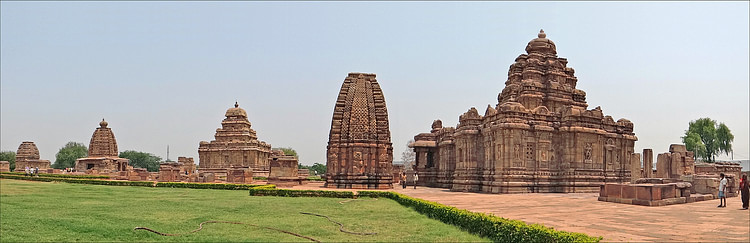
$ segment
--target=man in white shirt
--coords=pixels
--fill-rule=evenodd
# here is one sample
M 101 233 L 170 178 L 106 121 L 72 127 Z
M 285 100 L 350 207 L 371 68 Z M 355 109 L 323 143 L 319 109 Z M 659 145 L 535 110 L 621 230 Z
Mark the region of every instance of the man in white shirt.
M 719 188 L 719 192 L 718 196 L 720 200 L 720 205 L 717 207 L 726 207 L 726 199 L 725 192 L 727 184 L 727 180 L 725 177 L 724 173 L 721 173 L 720 176 Z

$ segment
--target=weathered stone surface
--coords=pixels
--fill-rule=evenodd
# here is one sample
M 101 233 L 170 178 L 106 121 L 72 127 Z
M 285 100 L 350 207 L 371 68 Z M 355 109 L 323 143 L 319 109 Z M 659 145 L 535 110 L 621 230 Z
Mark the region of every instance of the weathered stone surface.
M 195 173 L 196 171 L 196 164 L 194 163 L 194 159 L 191 157 L 178 157 L 178 162 L 180 166 L 180 173 L 186 175 L 191 175 Z
M 45 170 L 49 168 L 51 163 L 49 160 L 40 160 L 39 151 L 37 147 L 34 142 L 28 141 L 23 141 L 19 147 L 16 153 L 15 170 L 17 172 L 24 172 L 26 167 L 33 168 L 37 167 L 41 170 L 43 169 Z
M 679 178 L 682 176 L 694 174 L 694 169 L 695 165 L 692 152 L 686 151 L 685 146 L 681 144 L 671 144 L 668 153 L 662 153 L 657 156 L 657 177 L 662 178 Z
M 277 185 L 278 186 L 291 186 L 303 184 L 306 180 L 307 176 L 300 176 L 298 168 L 298 160 L 294 156 L 284 155 L 283 151 L 272 151 L 271 159 L 269 157 L 270 170 L 268 178 L 268 183 Z
M 227 183 L 246 184 L 252 183 L 253 179 L 253 173 L 251 168 L 247 167 L 231 167 L 227 169 L 227 175 L 226 179 Z
M 0 161 L 0 172 L 9 172 L 10 170 L 10 162 L 8 161 Z
M 615 120 L 610 116 L 604 115 L 600 107 L 587 110 L 586 93 L 576 88 L 578 80 L 573 69 L 567 66 L 567 59 L 558 57 L 555 45 L 542 30 L 536 39 L 529 42 L 526 48 L 527 54 L 520 55 L 510 67 L 505 87 L 499 95 L 497 105 L 487 107 L 483 116 L 473 107 L 459 117 L 459 123 L 455 128 L 442 126 L 442 122 L 438 120 L 433 123 L 431 132 L 416 135 L 412 146 L 416 153 L 416 169 L 419 173 L 419 185 L 449 188 L 454 191 L 463 191 L 503 193 L 544 192 L 596 192 L 603 182 L 629 182 L 633 168 L 634 143 L 637 139 L 633 131 L 633 123 L 626 119 Z
M 653 150 L 651 149 L 643 149 L 643 164 L 644 168 L 643 175 L 644 178 L 652 178 L 654 177 L 653 170 Z
M 81 158 L 76 160 L 75 167 L 76 171 L 85 171 L 96 174 L 99 172 L 109 173 L 111 171 L 123 171 L 128 170 L 129 159 L 119 158 L 117 143 L 114 134 L 106 121 L 104 119 L 99 123 L 100 127 L 95 130 L 90 141 L 88 155 L 86 158 Z
M 361 188 L 384 189 L 392 188 L 392 165 L 393 155 L 388 116 L 385 99 L 375 74 L 359 73 L 349 73 L 342 85 L 334 109 L 327 151 L 327 160 L 326 187 L 335 188 Z
M 199 157 L 199 163 L 198 170 L 207 171 L 206 169 L 219 169 L 216 171 L 223 171 L 231 167 L 248 167 L 252 170 L 268 170 L 268 158 L 270 153 L 271 145 L 257 139 L 256 131 L 252 129 L 246 111 L 239 107 L 238 103 L 235 103 L 234 107 L 227 110 L 225 114 L 226 118 L 221 123 L 222 127 L 217 129 L 215 135 L 215 140 L 209 142 L 205 141 L 201 141 L 198 149 Z
M 165 163 L 161 163 L 159 167 L 159 170 L 158 181 L 163 182 L 176 182 L 181 181 L 180 168 L 181 170 L 181 164 L 180 164 L 176 162 L 167 162 Z

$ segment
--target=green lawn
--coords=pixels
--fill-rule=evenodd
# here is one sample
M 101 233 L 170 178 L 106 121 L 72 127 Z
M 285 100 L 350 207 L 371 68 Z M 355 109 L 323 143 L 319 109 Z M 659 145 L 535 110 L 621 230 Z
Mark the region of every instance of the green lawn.
M 162 236 L 143 230 L 133 231 L 134 227 L 147 227 L 165 233 L 182 233 L 196 229 L 200 222 L 211 220 L 244 222 L 281 229 L 325 241 L 489 241 L 454 227 L 426 217 L 389 199 L 377 199 L 365 198 L 342 203 L 347 199 L 317 198 L 250 197 L 246 191 L 109 186 L 27 181 L 0 179 L 0 242 L 23 241 L 282 241 L 309 241 L 288 234 L 244 225 L 222 224 L 206 224 L 202 231 L 182 236 Z M 346 230 L 356 232 L 377 232 L 376 235 L 361 236 L 339 232 L 339 226 L 323 218 L 299 213 L 306 212 L 327 215 L 336 221 L 343 223 Z

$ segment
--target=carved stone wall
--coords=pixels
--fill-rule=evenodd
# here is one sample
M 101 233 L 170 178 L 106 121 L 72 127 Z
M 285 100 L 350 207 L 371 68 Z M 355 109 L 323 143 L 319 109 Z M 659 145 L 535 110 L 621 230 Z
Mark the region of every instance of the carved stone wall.
M 416 168 L 420 176 L 419 184 L 450 188 L 455 191 L 470 191 L 500 193 L 527 192 L 598 192 L 600 185 L 606 182 L 629 182 L 633 169 L 634 143 L 637 139 L 633 132 L 633 123 L 626 119 L 615 120 L 610 116 L 604 115 L 601 108 L 588 109 L 585 92 L 576 88 L 578 80 L 573 69 L 567 66 L 567 59 L 558 57 L 555 45 L 542 30 L 536 39 L 529 42 L 526 48 L 527 53 L 520 55 L 510 67 L 505 87 L 498 96 L 498 103 L 494 107 L 488 105 L 483 116 L 473 107 L 459 117 L 459 123 L 456 128 L 442 127 L 442 122 L 433 122 L 432 131 L 415 136 L 415 143 L 411 145 L 417 153 Z
M 110 128 L 108 128 L 108 123 L 103 119 L 99 124 L 100 126 L 94 132 L 90 141 L 88 153 L 88 157 L 77 159 L 75 165 L 75 169 L 78 171 L 100 172 L 105 173 L 128 170 L 129 159 L 119 158 L 117 143 L 114 134 Z
M 252 129 L 245 110 L 236 103 L 234 107 L 227 110 L 226 117 L 221 123 L 222 127 L 217 129 L 215 135 L 215 140 L 209 142 L 205 141 L 201 141 L 198 149 L 199 155 L 199 162 L 198 169 L 221 169 L 233 167 L 248 167 L 254 170 L 268 170 L 268 161 L 271 145 L 257 139 L 256 131 Z
M 40 160 L 39 150 L 38 149 L 34 142 L 29 141 L 25 141 L 20 144 L 16 153 L 15 172 L 23 172 L 26 167 L 33 168 L 38 167 L 40 170 L 49 168 L 51 163 L 49 160 Z
M 334 109 L 327 151 L 327 179 L 326 186 L 333 188 L 372 188 L 381 189 L 392 188 L 392 165 L 393 155 L 387 110 L 384 96 L 374 74 L 358 73 L 349 73 L 342 86 Z
M 108 123 L 103 119 L 100 123 L 100 127 L 95 130 L 93 134 L 89 144 L 88 157 L 119 157 L 118 149 L 115 137 L 111 129 L 107 127 Z

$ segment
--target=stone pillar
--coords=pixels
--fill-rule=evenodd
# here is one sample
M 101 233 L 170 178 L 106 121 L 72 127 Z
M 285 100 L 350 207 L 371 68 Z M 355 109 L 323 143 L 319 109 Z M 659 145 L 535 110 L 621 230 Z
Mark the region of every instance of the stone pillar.
M 646 178 L 652 178 L 654 177 L 653 172 L 653 153 L 652 149 L 643 149 L 643 168 L 644 166 L 643 177 Z
M 632 153 L 630 157 L 631 158 L 630 162 L 631 174 L 631 183 L 633 183 L 638 179 L 640 179 L 642 175 L 641 172 L 641 163 L 640 154 L 636 153 Z

